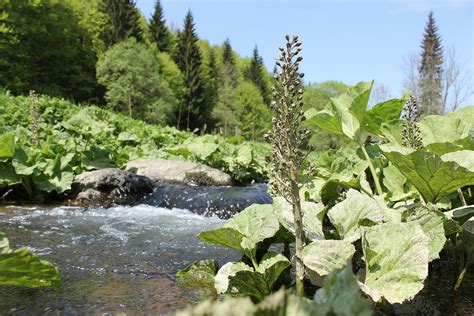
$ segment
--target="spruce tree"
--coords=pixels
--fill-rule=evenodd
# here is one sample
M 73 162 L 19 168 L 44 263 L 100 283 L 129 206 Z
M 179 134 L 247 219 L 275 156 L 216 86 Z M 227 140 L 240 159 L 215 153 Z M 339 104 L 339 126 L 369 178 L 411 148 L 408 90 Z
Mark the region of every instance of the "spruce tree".
M 198 39 L 196 33 L 192 14 L 189 10 L 185 17 L 184 30 L 178 33 L 178 44 L 177 53 L 175 57 L 177 64 L 184 76 L 184 81 L 185 91 L 183 95 L 182 102 L 179 107 L 177 115 L 177 124 L 179 128 L 193 129 L 198 128 L 202 128 L 208 121 L 211 109 L 205 105 L 205 85 L 201 73 L 201 68 L 202 58 L 197 43 Z
M 225 39 L 227 40 L 223 43 L 222 49 L 223 47 L 222 58 L 222 77 L 228 77 L 230 78 L 230 82 L 233 87 L 236 87 L 237 83 L 237 73 L 235 67 L 235 62 L 234 55 L 229 39 Z
M 143 41 L 143 31 L 140 25 L 140 13 L 137 8 L 134 0 L 104 0 L 103 4 L 101 9 L 107 17 L 107 21 L 104 27 L 103 34 L 103 40 L 107 47 L 109 47 L 130 37 L 135 37 L 137 41 Z
M 262 57 L 259 55 L 257 46 L 255 46 L 252 56 L 250 64 L 244 73 L 245 78 L 250 81 L 254 83 L 258 88 L 263 99 L 266 104 L 269 104 L 270 100 L 267 83 L 264 77 L 263 72 L 265 70 Z
M 438 33 L 438 29 L 433 16 L 433 12 L 429 12 L 428 21 L 426 26 L 423 40 L 421 46 L 422 50 L 421 57 L 421 62 L 419 66 L 420 104 L 420 109 L 421 115 L 438 114 L 442 114 L 443 109 L 442 94 L 442 79 L 443 49 L 441 43 L 441 39 Z
M 154 13 L 150 21 L 150 31 L 153 41 L 157 44 L 157 49 L 161 52 L 168 52 L 170 49 L 170 45 L 171 37 L 170 32 L 168 28 L 165 23 L 164 17 L 163 10 L 160 0 L 156 0 Z

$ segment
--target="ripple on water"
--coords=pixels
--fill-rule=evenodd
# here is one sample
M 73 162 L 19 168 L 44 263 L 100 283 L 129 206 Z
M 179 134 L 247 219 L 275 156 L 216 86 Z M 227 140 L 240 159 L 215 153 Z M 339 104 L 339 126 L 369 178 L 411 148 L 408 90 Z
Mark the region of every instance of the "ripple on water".
M 27 247 L 58 266 L 63 280 L 62 288 L 57 293 L 48 289 L 35 290 L 15 289 L 0 287 L 0 314 L 13 312 L 12 308 L 18 312 L 25 311 L 37 313 L 60 311 L 83 314 L 116 312 L 135 313 L 162 313 L 174 308 L 181 307 L 203 295 L 213 295 L 208 290 L 184 288 L 174 282 L 174 273 L 192 261 L 210 258 L 218 258 L 221 263 L 240 258 L 237 253 L 200 242 L 196 236 L 201 231 L 221 227 L 226 221 L 213 217 L 205 217 L 180 209 L 167 209 L 144 205 L 132 207 L 119 206 L 106 209 L 67 207 L 44 208 L 40 207 L 11 207 L 6 210 L 0 209 L 0 228 L 9 235 L 13 247 Z

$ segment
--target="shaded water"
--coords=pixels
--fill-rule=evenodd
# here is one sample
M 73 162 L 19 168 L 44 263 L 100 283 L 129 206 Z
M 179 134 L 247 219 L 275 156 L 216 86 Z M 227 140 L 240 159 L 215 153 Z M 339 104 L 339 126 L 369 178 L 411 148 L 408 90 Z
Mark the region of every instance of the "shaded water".
M 66 314 L 97 314 L 123 312 L 128 314 L 163 313 L 184 306 L 189 303 L 213 294 L 211 289 L 186 288 L 173 281 L 175 272 L 193 261 L 209 258 L 215 258 L 221 263 L 239 258 L 238 254 L 230 250 L 202 243 L 195 237 L 201 231 L 221 227 L 226 221 L 213 217 L 205 217 L 180 209 L 168 209 L 145 205 L 130 207 L 119 206 L 107 209 L 87 209 L 64 207 L 51 208 L 37 207 L 30 208 L 18 207 L 0 208 L 0 231 L 7 233 L 14 248 L 26 247 L 58 266 L 63 281 L 61 289 L 56 292 L 48 289 L 34 290 L 5 287 L 0 287 L 0 313 L 30 314 L 62 312 Z

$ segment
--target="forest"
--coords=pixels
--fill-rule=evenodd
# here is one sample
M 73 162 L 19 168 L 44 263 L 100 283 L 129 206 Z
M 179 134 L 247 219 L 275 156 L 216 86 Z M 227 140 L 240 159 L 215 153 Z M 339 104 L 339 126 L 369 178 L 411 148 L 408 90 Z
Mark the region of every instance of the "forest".
M 274 70 L 266 68 L 257 44 L 245 57 L 233 50 L 231 37 L 216 45 L 201 37 L 191 9 L 187 11 L 179 28 L 167 23 L 165 5 L 155 0 L 152 15 L 145 16 L 133 0 L 0 0 L 0 297 L 0 314 L 39 314 L 64 312 L 74 314 L 284 315 L 470 315 L 474 310 L 474 105 L 468 104 L 474 94 L 469 68 L 459 63 L 454 50 L 445 49 L 433 11 L 428 13 L 417 56 L 409 56 L 403 93 L 395 98 L 375 80 L 350 85 L 340 81 L 307 82 L 299 64 L 309 58 L 298 35 L 282 35 Z

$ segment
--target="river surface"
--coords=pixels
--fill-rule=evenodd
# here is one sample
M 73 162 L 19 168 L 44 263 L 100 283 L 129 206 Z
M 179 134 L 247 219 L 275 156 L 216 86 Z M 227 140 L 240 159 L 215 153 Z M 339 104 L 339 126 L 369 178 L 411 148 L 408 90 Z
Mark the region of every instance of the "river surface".
M 217 247 L 200 242 L 196 236 L 201 231 L 222 227 L 226 221 L 215 217 L 206 217 L 181 209 L 169 209 L 147 205 L 140 205 L 132 207 L 120 206 L 106 209 L 38 206 L 30 207 L 0 207 L 0 231 L 5 232 L 9 238 L 13 248 L 26 247 L 57 266 L 63 279 L 60 291 L 0 286 L 0 314 L 29 315 L 36 314 L 57 315 L 124 315 L 163 314 L 215 295 L 213 289 L 208 287 L 192 287 L 175 282 L 175 273 L 193 261 L 210 258 L 217 259 L 221 265 L 226 262 L 239 260 L 240 254 L 229 249 Z M 415 315 L 474 315 L 474 274 L 468 273 L 459 291 L 453 293 L 452 286 L 454 281 L 452 267 L 439 266 L 432 271 L 432 277 L 426 281 L 425 288 L 410 305 L 394 306 L 393 310 L 378 314 Z
M 7 234 L 13 248 L 25 247 L 58 266 L 62 279 L 62 287 L 58 292 L 47 289 L 22 289 L 14 287 L 0 287 L 0 315 L 7 314 L 115 314 L 119 313 L 136 314 L 165 313 L 213 295 L 212 289 L 200 288 L 190 288 L 175 282 L 175 272 L 193 261 L 210 258 L 217 259 L 220 264 L 233 260 L 238 260 L 240 256 L 231 250 L 202 243 L 196 237 L 199 232 L 221 227 L 226 221 L 215 217 L 205 217 L 180 209 L 168 209 L 145 205 L 130 207 L 120 206 L 107 209 L 86 209 L 67 207 L 0 207 L 0 230 Z

